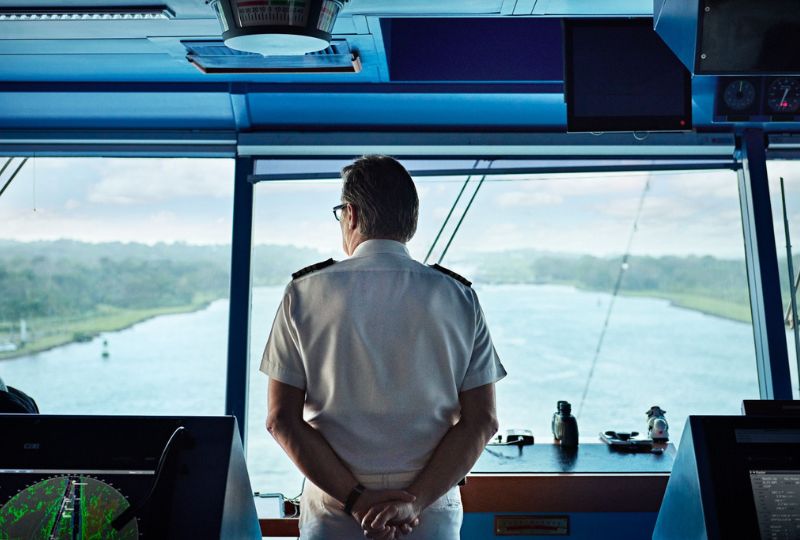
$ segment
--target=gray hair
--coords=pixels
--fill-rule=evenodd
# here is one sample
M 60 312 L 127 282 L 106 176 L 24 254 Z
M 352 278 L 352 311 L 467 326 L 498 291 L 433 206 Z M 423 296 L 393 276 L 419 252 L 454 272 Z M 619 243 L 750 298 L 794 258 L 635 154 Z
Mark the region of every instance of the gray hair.
M 359 230 L 366 238 L 388 238 L 403 242 L 409 241 L 416 231 L 419 207 L 418 196 L 413 180 L 405 168 L 395 158 L 379 155 L 369 155 L 360 158 L 343 168 L 342 177 L 344 181 L 342 191 L 342 202 L 351 204 L 357 208 L 359 219 Z

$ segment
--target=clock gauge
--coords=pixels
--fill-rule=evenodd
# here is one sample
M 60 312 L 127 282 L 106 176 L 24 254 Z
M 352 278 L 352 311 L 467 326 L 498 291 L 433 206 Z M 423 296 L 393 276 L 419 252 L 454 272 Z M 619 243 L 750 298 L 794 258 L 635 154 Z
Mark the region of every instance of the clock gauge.
M 800 79 L 784 77 L 775 79 L 769 84 L 767 91 L 767 105 L 772 112 L 779 113 L 793 113 L 800 110 Z
M 750 108 L 754 103 L 756 99 L 756 89 L 752 82 L 744 79 L 735 79 L 725 86 L 722 97 L 726 106 L 735 111 L 742 111 Z

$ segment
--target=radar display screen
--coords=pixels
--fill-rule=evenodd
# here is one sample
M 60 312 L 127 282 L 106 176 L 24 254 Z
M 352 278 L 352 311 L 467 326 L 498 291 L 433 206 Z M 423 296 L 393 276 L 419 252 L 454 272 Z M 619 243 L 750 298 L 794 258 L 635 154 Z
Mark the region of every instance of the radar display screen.
M 760 532 L 761 540 L 788 540 L 800 538 L 800 471 L 794 470 L 750 470 L 750 476 Z
M 46 470 L 0 470 L 0 540 L 12 539 L 81 540 L 99 539 L 120 540 L 139 539 L 141 531 L 138 519 L 132 519 L 118 530 L 112 526 L 113 520 L 146 494 L 153 479 L 153 471 L 68 471 Z

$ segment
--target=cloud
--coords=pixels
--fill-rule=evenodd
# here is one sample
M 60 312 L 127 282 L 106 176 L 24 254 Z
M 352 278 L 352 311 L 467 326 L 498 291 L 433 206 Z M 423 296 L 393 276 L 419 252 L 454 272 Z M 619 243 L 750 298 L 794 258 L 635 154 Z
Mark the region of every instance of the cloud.
M 140 220 L 121 219 L 110 220 L 100 216 L 65 214 L 44 208 L 34 212 L 30 211 L 5 222 L 1 232 L 1 237 L 21 241 L 72 239 L 88 242 L 138 242 L 148 244 L 160 242 L 185 242 L 191 244 L 230 244 L 231 227 L 229 221 L 221 226 L 217 219 L 205 219 L 201 216 L 180 216 L 165 212 L 159 212 Z
M 691 218 L 702 212 L 703 208 L 701 206 L 689 204 L 680 198 L 663 196 L 653 196 L 645 198 L 639 222 L 656 222 L 663 221 L 673 223 L 677 220 Z M 628 219 L 632 223 L 636 215 L 640 199 L 636 197 L 627 197 L 623 199 L 615 199 L 605 203 L 597 203 L 594 207 L 599 214 L 622 219 Z
M 291 220 L 279 218 L 273 214 L 263 214 L 255 217 L 253 232 L 253 244 L 270 244 L 291 245 L 314 248 L 324 253 L 332 252 L 337 253 L 341 250 L 342 241 L 340 228 L 333 220 L 333 215 L 328 219 L 328 213 L 321 219 L 303 219 L 304 216 L 299 216 L 299 219 Z M 225 230 L 230 234 L 230 229 Z
M 733 198 L 738 200 L 738 175 L 732 171 L 699 171 L 679 173 L 665 173 L 653 178 L 651 182 L 651 186 L 664 186 L 665 189 L 669 189 L 681 194 L 683 198 L 705 199 L 712 198 L 728 199 Z
M 513 191 L 501 194 L 495 198 L 495 202 L 498 206 L 506 208 L 513 207 L 525 207 L 548 206 L 560 205 L 563 201 L 563 197 L 557 194 L 545 192 Z
M 222 198 L 231 198 L 233 193 L 233 164 L 232 160 L 210 159 L 165 159 L 151 160 L 109 160 L 99 172 L 101 180 L 90 187 L 87 197 L 89 201 L 96 203 L 122 205 L 145 204 L 168 201 L 175 199 L 203 197 Z
M 778 185 L 780 176 L 784 178 L 787 188 L 791 182 L 800 182 L 800 162 L 784 160 L 772 160 L 767 162 L 769 176 L 772 184 L 773 180 Z
M 548 192 L 564 197 L 574 196 L 607 195 L 615 193 L 624 193 L 640 190 L 651 173 L 645 172 L 620 172 L 618 173 L 581 173 L 533 175 L 498 176 L 486 181 L 490 185 L 497 184 L 512 185 L 516 188 L 527 191 Z

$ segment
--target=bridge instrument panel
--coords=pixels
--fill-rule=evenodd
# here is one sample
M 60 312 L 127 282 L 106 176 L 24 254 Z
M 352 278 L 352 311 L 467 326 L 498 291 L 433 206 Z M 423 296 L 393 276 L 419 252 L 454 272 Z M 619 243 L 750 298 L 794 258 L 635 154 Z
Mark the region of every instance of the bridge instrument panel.
M 771 76 L 769 77 L 719 77 L 717 86 L 714 121 L 719 122 L 750 121 L 757 122 L 780 121 L 800 121 L 800 77 L 786 76 Z
M 116 528 L 112 525 L 113 520 L 131 506 L 131 497 L 137 499 L 144 495 L 143 490 L 152 480 L 153 471 L 98 471 L 0 470 L 3 479 L 0 485 L 0 538 L 63 540 L 90 539 L 97 538 L 120 540 L 140 539 L 140 523 L 138 518 L 133 518 L 123 525 Z
M 236 420 L 231 416 L 205 417 L 89 416 L 0 414 L 0 540 L 190 540 L 215 537 L 230 540 L 255 540 L 262 538 Z

